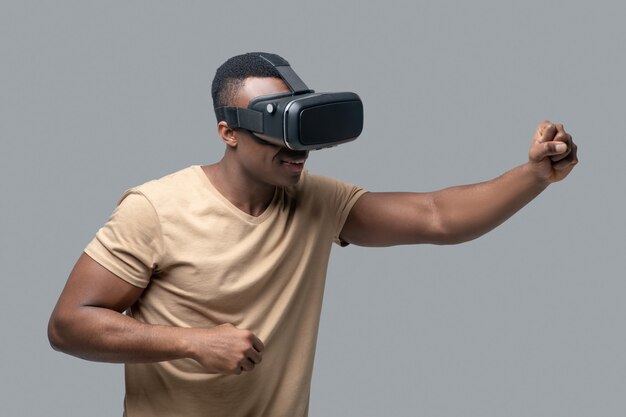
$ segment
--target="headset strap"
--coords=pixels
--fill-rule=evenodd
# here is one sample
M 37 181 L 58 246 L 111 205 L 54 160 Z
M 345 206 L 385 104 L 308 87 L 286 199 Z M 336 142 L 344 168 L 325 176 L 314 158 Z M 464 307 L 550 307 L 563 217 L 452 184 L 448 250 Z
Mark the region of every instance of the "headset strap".
M 263 131 L 263 113 L 258 111 L 236 107 L 220 107 L 214 110 L 218 121 L 226 121 L 229 127 L 234 128 L 241 128 L 255 132 L 262 133 Z
M 263 59 L 272 65 L 279 73 L 283 80 L 294 94 L 298 94 L 312 92 L 303 81 L 290 66 L 287 61 L 278 55 L 260 52 L 247 53 L 247 54 L 255 55 Z
M 254 132 L 263 133 L 263 113 L 258 111 L 243 108 L 233 107 L 220 107 L 214 110 L 218 121 L 224 120 L 232 128 L 243 128 Z M 283 80 L 294 94 L 302 94 L 312 92 L 290 66 L 286 60 L 275 54 L 259 52 L 248 53 L 248 54 L 257 56 L 263 59 L 273 66 L 278 72 Z

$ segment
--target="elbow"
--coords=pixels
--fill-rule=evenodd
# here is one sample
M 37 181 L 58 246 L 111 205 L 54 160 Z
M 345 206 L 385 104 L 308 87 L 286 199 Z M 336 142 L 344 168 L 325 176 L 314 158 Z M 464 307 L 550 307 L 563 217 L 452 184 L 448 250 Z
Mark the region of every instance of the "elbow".
M 429 243 L 437 245 L 455 245 L 470 241 L 478 237 L 470 233 L 462 227 L 449 212 L 451 210 L 446 210 L 443 204 L 433 197 L 430 203 L 429 224 L 430 224 Z
M 68 329 L 69 325 L 62 317 L 59 313 L 55 311 L 51 316 L 48 323 L 47 332 L 48 340 L 52 349 L 56 351 L 63 352 L 67 352 L 67 342 L 66 329 Z
M 452 244 L 453 237 L 443 212 L 441 205 L 436 196 L 436 194 L 432 193 L 423 208 L 425 214 L 426 212 L 427 226 L 422 232 L 421 230 L 422 236 L 420 236 L 420 230 L 418 229 L 415 234 L 418 238 L 418 243 L 426 243 L 440 245 Z
M 453 222 L 443 220 L 442 218 L 435 221 L 431 235 L 431 243 L 437 245 L 455 245 L 467 242 L 475 239 L 480 236 L 467 233 L 455 226 Z
M 432 242 L 433 244 L 440 245 L 456 245 L 467 242 L 475 238 L 464 237 L 452 234 L 443 234 L 438 237 L 436 241 Z
M 429 243 L 437 245 L 454 245 L 462 243 L 468 240 L 457 234 L 452 230 L 444 225 L 439 225 L 432 229 L 430 241 Z
M 480 235 L 467 233 L 457 230 L 454 227 L 443 225 L 433 233 L 433 237 L 430 243 L 438 245 L 455 245 L 471 241 L 481 236 Z
M 58 325 L 57 320 L 54 313 L 50 318 L 48 323 L 47 332 L 48 340 L 52 349 L 56 351 L 61 351 L 61 338 Z

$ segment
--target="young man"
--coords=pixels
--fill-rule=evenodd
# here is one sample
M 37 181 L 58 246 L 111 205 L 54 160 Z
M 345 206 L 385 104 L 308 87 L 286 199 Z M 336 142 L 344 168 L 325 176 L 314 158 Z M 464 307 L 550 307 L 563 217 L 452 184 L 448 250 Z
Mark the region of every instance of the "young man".
M 127 416 L 307 416 L 309 392 L 326 269 L 332 243 L 374 246 L 426 243 L 449 244 L 472 240 L 502 223 L 551 184 L 566 177 L 577 162 L 576 146 L 562 126 L 542 121 L 532 140 L 528 162 L 491 181 L 428 193 L 369 193 L 353 185 L 307 173 L 303 168 L 309 153 L 269 144 L 245 130 L 230 127 L 224 120 L 216 126 L 227 151 L 217 164 L 189 168 L 126 191 L 108 223 L 98 233 L 79 258 L 50 318 L 49 337 L 54 348 L 89 360 L 125 363 L 126 381 L 125 411 Z M 217 70 L 212 90 L 215 107 L 230 106 L 245 108 L 254 97 L 290 91 L 273 66 L 253 55 L 241 55 L 229 60 Z

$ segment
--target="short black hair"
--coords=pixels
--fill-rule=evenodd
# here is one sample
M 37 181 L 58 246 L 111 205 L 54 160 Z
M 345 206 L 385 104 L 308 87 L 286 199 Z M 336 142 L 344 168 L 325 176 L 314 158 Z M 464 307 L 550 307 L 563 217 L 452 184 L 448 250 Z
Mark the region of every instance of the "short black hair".
M 245 79 L 249 77 L 270 77 L 281 78 L 279 72 L 266 60 L 255 54 L 241 54 L 233 57 L 229 59 L 217 69 L 212 85 L 211 92 L 214 108 L 226 106 L 233 106 L 233 101 L 237 93 L 242 86 Z

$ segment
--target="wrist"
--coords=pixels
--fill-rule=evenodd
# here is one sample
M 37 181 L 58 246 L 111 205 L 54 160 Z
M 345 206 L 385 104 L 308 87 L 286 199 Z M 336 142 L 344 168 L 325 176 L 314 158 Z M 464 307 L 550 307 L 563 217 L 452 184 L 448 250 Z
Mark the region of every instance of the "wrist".
M 195 360 L 198 356 L 197 343 L 194 342 L 195 339 L 194 334 L 195 329 L 191 328 L 177 328 L 173 343 L 174 348 L 176 351 L 178 356 L 182 358 L 190 358 Z
M 525 177 L 527 177 L 530 183 L 531 187 L 539 193 L 546 189 L 552 182 L 548 176 L 544 175 L 542 168 L 538 167 L 536 163 L 530 161 L 520 167 L 523 172 Z

